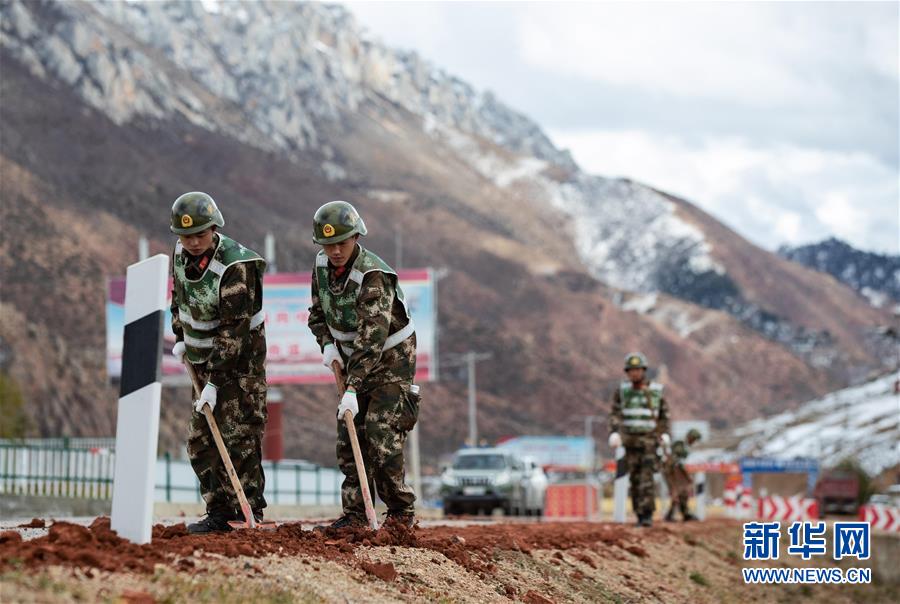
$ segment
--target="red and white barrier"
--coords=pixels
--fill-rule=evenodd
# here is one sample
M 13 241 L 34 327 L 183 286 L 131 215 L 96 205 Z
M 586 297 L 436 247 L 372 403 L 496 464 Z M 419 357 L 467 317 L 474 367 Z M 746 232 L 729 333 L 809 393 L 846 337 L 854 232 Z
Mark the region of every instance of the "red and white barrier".
M 736 504 L 739 486 L 735 485 L 733 486 L 728 486 L 724 489 L 723 496 L 723 502 L 726 509 L 729 513 L 732 511 Z
M 900 508 L 890 506 L 875 504 L 860 506 L 859 513 L 859 517 L 861 521 L 870 523 L 872 529 L 896 532 L 900 532 Z
M 805 498 L 798 496 L 786 497 L 775 495 L 760 497 L 758 504 L 758 517 L 767 520 L 784 520 L 791 521 L 814 520 L 818 518 L 818 505 L 816 500 L 812 498 Z
M 731 484 L 726 487 L 723 494 L 723 500 L 726 510 L 726 514 L 731 517 L 738 518 L 750 518 L 753 516 L 754 504 L 754 500 L 751 489 L 740 484 Z
M 752 493 L 752 489 L 748 487 L 741 487 L 738 496 L 736 504 L 737 517 L 742 518 L 752 518 L 755 507 L 755 501 Z

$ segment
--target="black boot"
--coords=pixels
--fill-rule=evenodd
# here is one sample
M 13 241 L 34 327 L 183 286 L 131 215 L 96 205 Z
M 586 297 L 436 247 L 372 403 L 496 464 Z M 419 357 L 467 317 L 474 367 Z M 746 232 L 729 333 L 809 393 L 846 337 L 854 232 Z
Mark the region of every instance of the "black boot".
M 639 516 L 638 525 L 640 527 L 652 527 L 652 513 L 647 513 Z
M 665 516 L 665 521 L 668 522 L 674 522 L 675 520 L 675 510 L 674 506 L 670 507 Z
M 351 528 L 359 528 L 367 526 L 366 522 L 357 516 L 349 514 L 345 514 L 329 525 L 322 525 L 315 527 L 315 530 L 337 530 Z
M 208 514 L 206 517 L 195 523 L 190 524 L 187 528 L 189 533 L 194 534 L 225 533 L 233 530 L 228 523 L 229 519 L 222 515 L 214 514 Z

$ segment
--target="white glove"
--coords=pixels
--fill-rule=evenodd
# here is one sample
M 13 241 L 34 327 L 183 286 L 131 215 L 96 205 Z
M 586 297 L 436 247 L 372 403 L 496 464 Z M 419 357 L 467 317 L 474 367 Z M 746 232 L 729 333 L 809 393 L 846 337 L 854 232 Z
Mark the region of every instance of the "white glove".
M 342 370 L 344 367 L 344 363 L 339 352 L 334 344 L 327 344 L 324 349 L 323 354 L 323 365 L 331 370 L 333 361 L 337 361 Z
M 211 412 L 215 409 L 217 398 L 217 388 L 212 384 L 208 383 L 203 389 L 198 400 L 194 404 L 194 408 L 199 413 L 203 413 L 203 404 L 209 404 Z
M 183 362 L 183 359 L 186 351 L 186 347 L 184 341 L 179 341 L 174 345 L 172 349 L 172 353 L 179 362 Z
M 354 418 L 358 412 L 358 405 L 356 391 L 349 390 L 344 393 L 337 411 L 337 416 L 338 420 L 342 419 L 345 411 L 349 410 Z
M 666 433 L 664 433 L 660 436 L 660 440 L 663 445 L 664 448 L 668 450 L 671 442 L 670 435 Z
M 618 432 L 614 432 L 609 435 L 608 443 L 610 448 L 616 449 L 622 445 L 622 441 L 620 436 Z

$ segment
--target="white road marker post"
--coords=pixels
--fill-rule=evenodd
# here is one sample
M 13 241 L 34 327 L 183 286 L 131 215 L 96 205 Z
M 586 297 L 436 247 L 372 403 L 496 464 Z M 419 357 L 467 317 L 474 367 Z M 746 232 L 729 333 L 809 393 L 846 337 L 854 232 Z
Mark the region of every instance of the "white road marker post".
M 121 378 L 116 431 L 116 458 L 114 475 L 111 526 L 121 537 L 140 544 L 150 542 L 151 538 L 161 394 L 161 368 L 165 313 L 168 282 L 169 257 L 162 253 L 127 267 L 124 331 Z
M 616 469 L 614 485 L 614 505 L 613 522 L 624 523 L 626 520 L 626 501 L 628 490 L 629 475 L 625 458 L 625 448 L 621 446 L 616 448 Z

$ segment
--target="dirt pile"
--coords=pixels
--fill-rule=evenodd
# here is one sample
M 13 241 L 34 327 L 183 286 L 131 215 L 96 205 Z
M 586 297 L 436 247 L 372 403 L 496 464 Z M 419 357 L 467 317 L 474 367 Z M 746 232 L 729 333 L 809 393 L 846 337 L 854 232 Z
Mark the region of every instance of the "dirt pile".
M 33 518 L 30 522 L 21 524 L 16 528 L 46 528 L 46 523 L 44 520 L 37 518 Z
M 202 572 L 203 566 L 197 564 L 197 557 L 210 556 L 258 558 L 269 555 L 286 557 L 299 555 L 356 565 L 354 551 L 360 547 L 378 547 L 427 549 L 441 554 L 468 570 L 480 574 L 493 572 L 495 567 L 491 560 L 496 551 L 512 551 L 528 554 L 537 549 L 566 550 L 576 548 L 590 549 L 605 544 L 631 551 L 636 547 L 621 526 L 577 523 L 561 524 L 556 523 L 427 528 L 411 530 L 396 524 L 387 524 L 377 533 L 365 528 L 337 530 L 307 530 L 299 523 L 282 524 L 272 531 L 240 530 L 225 534 L 190 535 L 183 523 L 171 526 L 155 525 L 151 544 L 138 545 L 119 537 L 110 527 L 109 518 L 97 518 L 89 527 L 65 522 L 52 523 L 46 536 L 25 541 L 14 531 L 0 534 L 0 570 L 18 567 L 36 569 L 57 565 L 114 572 L 125 570 L 152 574 L 155 564 L 170 564 L 185 572 Z M 360 568 L 386 581 L 393 581 L 397 572 L 385 566 L 363 561 Z M 585 553 L 579 553 L 587 563 L 594 563 Z M 29 526 L 43 522 L 36 519 Z

